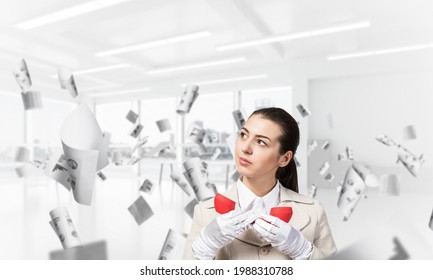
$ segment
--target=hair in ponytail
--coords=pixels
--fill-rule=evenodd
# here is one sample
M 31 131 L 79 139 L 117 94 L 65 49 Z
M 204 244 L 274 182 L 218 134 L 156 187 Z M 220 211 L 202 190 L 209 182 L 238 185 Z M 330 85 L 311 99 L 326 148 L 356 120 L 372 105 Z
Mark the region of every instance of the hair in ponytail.
M 275 123 L 281 128 L 281 134 L 279 138 L 280 148 L 279 153 L 282 155 L 291 150 L 293 155 L 288 165 L 278 168 L 276 173 L 276 177 L 280 182 L 283 187 L 290 189 L 298 193 L 298 184 L 296 164 L 294 158 L 300 140 L 300 134 L 298 125 L 295 119 L 287 112 L 281 108 L 269 107 L 270 108 L 265 108 L 254 111 L 251 116 L 254 115 L 258 115 Z

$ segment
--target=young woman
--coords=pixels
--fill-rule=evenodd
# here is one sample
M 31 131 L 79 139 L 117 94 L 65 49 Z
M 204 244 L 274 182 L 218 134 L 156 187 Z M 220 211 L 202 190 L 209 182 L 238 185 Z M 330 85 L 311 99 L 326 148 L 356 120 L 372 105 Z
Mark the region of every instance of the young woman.
M 296 166 L 293 158 L 299 143 L 299 129 L 297 123 L 289 113 L 279 108 L 266 108 L 255 111 L 249 118 L 241 130 L 236 144 L 234 156 L 238 173 L 242 176 L 224 195 L 237 203 L 234 211 L 221 215 L 215 211 L 213 199 L 202 202 L 195 207 L 192 227 L 186 243 L 185 252 L 185 259 L 318 259 L 325 258 L 336 252 L 336 247 L 327 220 L 324 210 L 318 201 L 306 197 L 298 193 L 297 174 Z M 279 206 L 290 206 L 293 210 L 293 216 L 288 223 L 270 215 L 270 208 Z

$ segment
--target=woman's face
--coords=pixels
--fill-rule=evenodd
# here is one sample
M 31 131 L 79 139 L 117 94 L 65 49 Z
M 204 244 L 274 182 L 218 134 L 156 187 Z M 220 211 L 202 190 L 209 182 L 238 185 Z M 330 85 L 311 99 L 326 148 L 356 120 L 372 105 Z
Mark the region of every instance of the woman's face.
M 263 177 L 263 176 L 275 178 L 275 174 L 278 167 L 286 165 L 283 162 L 288 162 L 286 155 L 280 155 L 279 152 L 280 144 L 278 139 L 281 133 L 280 128 L 277 124 L 267 119 L 262 118 L 260 115 L 254 115 L 249 118 L 240 132 L 235 147 L 235 159 L 238 173 L 243 176 L 253 178 Z

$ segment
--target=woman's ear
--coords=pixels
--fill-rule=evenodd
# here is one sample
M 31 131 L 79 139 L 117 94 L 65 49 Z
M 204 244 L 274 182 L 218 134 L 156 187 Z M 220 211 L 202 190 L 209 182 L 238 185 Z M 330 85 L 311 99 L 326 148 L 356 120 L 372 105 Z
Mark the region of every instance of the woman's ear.
M 280 167 L 284 167 L 288 165 L 293 156 L 293 152 L 291 151 L 289 151 L 284 154 L 280 156 L 279 165 Z

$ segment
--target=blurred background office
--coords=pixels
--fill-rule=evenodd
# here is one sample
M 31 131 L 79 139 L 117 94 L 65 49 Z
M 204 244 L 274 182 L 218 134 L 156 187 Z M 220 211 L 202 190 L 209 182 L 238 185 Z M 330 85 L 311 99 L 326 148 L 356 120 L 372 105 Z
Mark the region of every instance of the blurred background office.
M 235 168 L 227 139 L 238 130 L 232 111 L 243 110 L 246 117 L 256 109 L 271 106 L 283 107 L 298 120 L 301 131 L 301 142 L 297 155 L 300 192 L 314 197 L 324 206 L 339 250 L 352 249 L 351 258 L 361 254 L 360 243 L 377 249 L 381 254 L 372 253 L 364 257 L 390 259 L 399 252 L 409 259 L 433 258 L 433 235 L 431 218 L 433 207 L 433 131 L 431 127 L 433 98 L 433 2 L 425 0 L 374 1 L 370 0 L 267 0 L 94 0 L 1 1 L 0 6 L 0 224 L 0 259 L 50 259 L 50 252 L 62 250 L 62 245 L 49 223 L 51 209 L 66 206 L 83 245 L 104 240 L 107 259 L 158 259 L 170 229 L 180 235 L 188 233 L 192 220 L 185 208 L 195 197 L 191 190 L 190 196 L 171 179 L 170 174 L 190 156 L 199 156 L 207 167 L 209 181 L 222 193 L 234 182 L 231 177 Z M 107 179 L 96 178 L 91 206 L 78 204 L 67 189 L 27 162 L 51 155 L 53 150 L 62 149 L 60 130 L 64 121 L 77 105 L 85 103 L 92 111 L 102 131 L 111 137 L 108 152 L 110 164 L 102 170 Z M 337 204 L 350 180 L 345 177 L 353 163 L 363 166 L 376 181 L 357 193 L 358 201 L 350 215 L 345 215 Z M 23 58 L 26 62 L 34 89 L 40 91 L 42 108 L 25 110 L 19 87 L 12 73 Z M 199 94 L 189 113 L 182 115 L 175 112 L 187 84 L 197 84 Z M 127 209 L 141 195 L 152 209 L 154 215 L 139 225 Z M 205 150 L 196 155 L 187 135 L 189 128 L 197 122 L 206 130 Z M 78 93 L 76 97 L 61 89 L 57 74 L 60 66 L 71 70 Z M 137 150 L 143 155 L 162 142 L 170 142 L 170 148 L 151 156 L 143 156 L 135 165 L 130 162 L 133 146 L 147 137 L 147 142 Z M 130 110 L 136 113 L 143 129 L 137 138 L 130 135 L 132 124 L 125 118 Z M 145 193 L 139 190 L 145 178 L 154 183 L 154 191 Z M 172 130 L 161 132 L 155 122 L 164 119 L 169 121 Z M 29 152 L 24 161 L 16 158 L 20 148 Z M 114 154 L 121 155 L 121 162 L 115 165 Z M 300 104 L 309 112 L 302 116 Z M 25 165 L 25 172 L 16 172 Z M 180 251 L 173 258 L 182 258 Z

